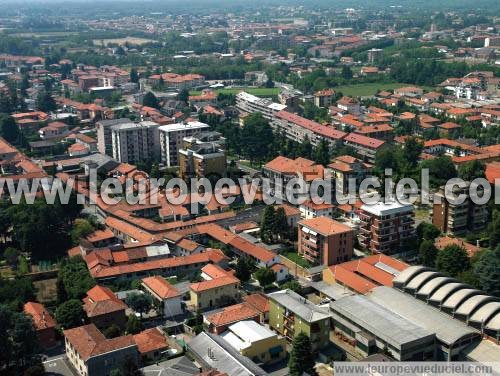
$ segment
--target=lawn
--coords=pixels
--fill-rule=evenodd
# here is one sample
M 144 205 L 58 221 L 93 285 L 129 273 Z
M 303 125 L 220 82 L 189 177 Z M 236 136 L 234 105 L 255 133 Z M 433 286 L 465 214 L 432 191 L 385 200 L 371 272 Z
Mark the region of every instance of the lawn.
M 283 253 L 283 256 L 294 262 L 298 265 L 307 269 L 308 268 L 312 267 L 312 265 L 306 260 L 297 253 L 295 252 L 285 252 L 287 253 Z
M 377 90 L 391 90 L 402 87 L 409 86 L 415 86 L 410 84 L 398 83 L 363 83 L 365 84 L 360 84 L 340 86 L 334 88 L 336 92 L 341 92 L 345 95 L 350 96 L 368 96 L 376 94 Z M 431 87 L 421 87 L 425 90 L 429 91 L 434 89 Z
M 247 92 L 250 94 L 261 97 L 267 97 L 278 96 L 280 88 L 267 88 L 245 87 L 239 87 L 237 88 L 228 88 L 216 89 L 215 91 L 218 95 L 219 93 L 228 94 L 236 94 L 242 90 Z M 201 91 L 190 91 L 189 95 L 197 95 L 201 94 Z

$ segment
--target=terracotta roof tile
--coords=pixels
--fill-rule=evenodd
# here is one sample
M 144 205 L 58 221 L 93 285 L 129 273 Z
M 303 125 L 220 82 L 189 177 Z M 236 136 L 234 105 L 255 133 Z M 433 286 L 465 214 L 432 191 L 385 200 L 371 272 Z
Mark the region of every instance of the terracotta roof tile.
M 160 276 L 155 276 L 142 279 L 142 283 L 150 290 L 158 296 L 163 299 L 167 299 L 179 296 L 181 295 L 179 291 L 162 277 Z

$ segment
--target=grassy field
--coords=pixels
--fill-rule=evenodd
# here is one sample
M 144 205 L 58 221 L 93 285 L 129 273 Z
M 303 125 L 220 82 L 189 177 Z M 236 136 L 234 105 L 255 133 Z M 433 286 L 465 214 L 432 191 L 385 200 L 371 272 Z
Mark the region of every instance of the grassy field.
M 284 255 L 283 256 L 296 263 L 296 264 L 305 268 L 310 268 L 312 265 L 306 260 L 297 253 L 295 252 L 287 252 L 282 254 Z
M 350 96 L 368 96 L 376 94 L 377 90 L 391 90 L 402 87 L 409 86 L 413 86 L 415 85 L 400 83 L 368 83 L 364 84 L 350 85 L 343 86 L 339 86 L 334 88 L 337 92 L 341 92 L 345 95 Z M 428 91 L 433 90 L 433 87 L 422 87 L 423 89 Z
M 256 96 L 263 97 L 268 97 L 277 96 L 279 93 L 279 88 L 266 88 L 244 87 L 237 88 L 224 88 L 215 90 L 216 93 L 231 94 L 236 94 L 243 90 L 247 92 Z M 199 95 L 202 91 L 190 91 L 190 95 Z
M 128 37 L 124 38 L 104 39 L 97 39 L 93 40 L 93 44 L 97 46 L 106 46 L 110 44 L 112 44 L 125 45 L 127 42 L 133 45 L 140 45 L 152 42 L 154 42 L 154 40 L 150 39 L 134 37 Z

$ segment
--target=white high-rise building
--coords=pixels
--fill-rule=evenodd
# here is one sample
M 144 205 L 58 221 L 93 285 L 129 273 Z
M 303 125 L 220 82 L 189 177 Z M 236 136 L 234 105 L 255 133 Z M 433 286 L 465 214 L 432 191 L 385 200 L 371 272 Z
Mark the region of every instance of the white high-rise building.
M 150 161 L 157 160 L 160 154 L 159 137 L 159 124 L 151 121 L 143 121 L 138 123 L 133 122 L 118 124 L 111 127 L 112 149 L 113 158 L 121 162 L 135 164 L 142 161 Z
M 188 137 L 209 129 L 209 125 L 198 121 L 191 121 L 191 122 L 171 124 L 160 126 L 159 129 L 160 154 L 162 163 L 167 166 L 177 166 L 179 163 L 178 151 L 182 148 L 182 141 L 184 137 Z

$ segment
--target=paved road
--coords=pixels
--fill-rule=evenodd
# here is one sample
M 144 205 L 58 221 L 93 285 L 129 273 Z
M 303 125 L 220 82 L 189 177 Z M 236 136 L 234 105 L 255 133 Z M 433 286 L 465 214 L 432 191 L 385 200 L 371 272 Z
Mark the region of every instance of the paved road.
M 248 174 L 252 175 L 260 173 L 261 171 L 245 165 L 237 161 L 236 164 L 237 167 L 241 170 Z
M 43 362 L 44 369 L 46 374 L 49 375 L 74 376 L 78 376 L 69 365 L 67 360 L 65 356 L 60 356 L 55 358 L 51 358 Z

